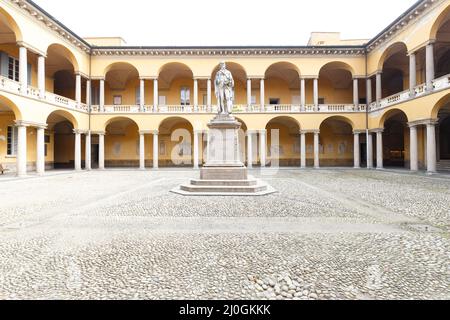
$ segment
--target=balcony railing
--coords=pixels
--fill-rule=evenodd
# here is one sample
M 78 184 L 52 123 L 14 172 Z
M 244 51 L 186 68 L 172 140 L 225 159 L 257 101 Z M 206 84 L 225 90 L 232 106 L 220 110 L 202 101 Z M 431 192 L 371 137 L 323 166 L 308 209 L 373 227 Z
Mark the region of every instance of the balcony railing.
M 45 92 L 45 97 L 41 97 L 38 89 L 28 85 L 25 96 L 35 99 L 39 100 L 43 100 L 47 102 L 61 107 L 70 109 L 80 111 L 88 112 L 88 107 L 86 104 L 80 103 L 62 96 L 49 92 Z M 18 82 L 2 76 L 0 76 L 0 89 L 14 94 L 24 95 L 21 91 L 22 87 L 20 83 Z
M 417 86 L 413 89 L 414 94 L 412 95 L 409 89 L 382 99 L 378 102 L 380 103 L 374 102 L 369 105 L 369 112 L 379 110 L 400 103 L 417 98 L 424 95 L 428 93 L 426 84 L 421 84 Z M 450 74 L 439 78 L 432 81 L 432 92 L 440 91 L 446 89 L 450 88 Z
M 421 84 L 415 87 L 412 95 L 409 89 L 382 99 L 378 102 L 373 102 L 367 106 L 363 104 L 356 106 L 352 104 L 338 104 L 308 105 L 302 106 L 294 104 L 286 104 L 266 105 L 262 108 L 260 104 L 244 105 L 234 105 L 233 113 L 257 113 L 261 112 L 274 113 L 351 113 L 366 112 L 367 108 L 369 112 L 375 111 L 431 93 L 443 90 L 450 88 L 450 74 L 449 74 L 432 81 L 432 91 L 428 91 L 426 84 Z M 217 113 L 217 106 L 213 106 L 201 105 L 197 106 L 187 105 L 164 105 L 158 106 L 155 110 L 154 106 L 145 106 L 142 108 L 137 105 L 105 105 L 102 111 L 98 105 L 92 105 L 91 112 L 96 113 Z M 87 105 L 50 92 L 46 92 L 44 97 L 41 97 L 39 89 L 28 85 L 25 93 L 22 92 L 21 84 L 6 77 L 0 76 L 0 90 L 47 102 L 60 107 L 83 112 L 89 112 L 89 109 Z

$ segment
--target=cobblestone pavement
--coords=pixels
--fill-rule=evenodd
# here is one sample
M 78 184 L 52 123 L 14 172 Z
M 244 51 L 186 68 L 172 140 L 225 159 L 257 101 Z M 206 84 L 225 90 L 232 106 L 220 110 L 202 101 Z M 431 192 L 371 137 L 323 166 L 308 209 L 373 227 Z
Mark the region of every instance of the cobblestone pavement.
M 18 180 L 0 180 L 0 299 L 317 299 L 450 299 L 450 178 L 443 176 L 425 176 L 379 171 L 353 170 L 289 170 L 253 172 L 277 189 L 278 193 L 263 197 L 184 197 L 169 192 L 172 188 L 199 174 L 195 171 L 171 170 L 149 171 L 117 170 L 54 174 L 43 177 Z

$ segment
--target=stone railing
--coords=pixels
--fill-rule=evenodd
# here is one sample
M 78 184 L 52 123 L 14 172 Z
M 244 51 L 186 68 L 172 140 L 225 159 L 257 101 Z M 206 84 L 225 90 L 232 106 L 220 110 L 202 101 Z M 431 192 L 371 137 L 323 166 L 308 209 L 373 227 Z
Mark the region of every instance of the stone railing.
M 432 91 L 427 91 L 427 84 L 421 84 L 415 87 L 413 91 L 415 93 L 411 96 L 411 92 L 409 89 L 382 99 L 378 102 L 380 103 L 374 102 L 369 105 L 369 111 L 374 111 L 388 107 L 393 105 L 411 100 L 422 96 L 428 93 L 432 93 L 438 91 L 444 90 L 450 88 L 450 74 L 436 79 L 432 81 Z
M 26 95 L 21 92 L 22 85 L 18 82 L 2 76 L 0 76 L 0 89 L 14 94 L 24 95 L 24 96 L 38 100 L 44 101 L 57 106 L 70 109 L 79 111 L 88 112 L 88 106 L 82 103 L 78 103 L 71 99 L 49 92 L 45 92 L 45 97 L 42 98 L 38 89 L 32 86 L 27 86 Z

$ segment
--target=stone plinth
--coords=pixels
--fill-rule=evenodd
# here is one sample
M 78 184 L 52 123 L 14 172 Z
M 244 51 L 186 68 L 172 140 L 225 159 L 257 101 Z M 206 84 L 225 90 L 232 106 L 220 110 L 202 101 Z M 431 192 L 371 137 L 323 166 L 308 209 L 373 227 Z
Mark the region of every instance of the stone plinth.
M 239 141 L 239 131 L 241 124 L 233 117 L 229 115 L 217 115 L 208 125 L 209 129 L 207 153 L 207 160 L 205 165 L 201 170 L 199 180 L 195 179 L 191 180 L 189 184 L 181 186 L 171 191 L 182 195 L 201 196 L 211 195 L 222 196 L 230 195 L 235 196 L 265 195 L 277 192 L 264 182 L 248 176 L 248 171 L 244 164 L 240 158 Z

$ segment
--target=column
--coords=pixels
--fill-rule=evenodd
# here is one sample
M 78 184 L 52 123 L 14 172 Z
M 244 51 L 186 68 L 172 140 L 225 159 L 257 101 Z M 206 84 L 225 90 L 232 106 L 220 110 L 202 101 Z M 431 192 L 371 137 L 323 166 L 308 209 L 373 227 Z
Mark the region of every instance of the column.
M 264 129 L 259 131 L 260 141 L 260 159 L 261 167 L 266 167 L 266 163 L 267 147 L 267 131 Z
M 247 133 L 247 166 L 248 168 L 252 168 L 253 166 L 253 153 L 252 144 L 253 146 L 252 139 L 252 133 L 253 132 L 249 131 Z
M 44 99 L 45 97 L 45 57 L 40 55 L 38 57 L 38 83 L 39 95 L 41 99 Z
M 376 75 L 376 100 L 378 105 L 379 105 L 382 98 L 382 76 L 381 72 L 378 72 Z
M 415 88 L 417 84 L 416 77 L 416 55 L 415 53 L 411 53 L 409 56 L 409 80 L 410 96 L 413 97 L 415 96 Z
M 17 176 L 20 177 L 26 176 L 27 172 L 27 128 L 26 126 L 22 124 L 17 125 L 18 129 L 18 133 L 17 154 L 16 158 L 17 164 Z
M 354 79 L 353 80 L 353 102 L 355 109 L 357 109 L 359 105 L 359 92 L 358 79 L 356 78 Z
M 426 46 L 426 78 L 427 90 L 432 92 L 433 88 L 433 81 L 435 76 L 434 55 L 434 45 L 435 44 L 431 43 Z
M 430 173 L 435 173 L 437 168 L 436 165 L 437 160 L 436 153 L 436 132 L 435 127 L 436 123 L 435 122 L 431 122 L 427 124 L 427 172 Z
M 19 81 L 21 86 L 20 91 L 21 94 L 27 94 L 28 82 L 28 71 L 27 52 L 27 48 L 25 47 L 19 47 Z
M 354 168 L 358 168 L 359 169 L 361 165 L 360 162 L 360 132 L 354 132 Z
M 158 80 L 156 77 L 153 81 L 154 89 L 153 104 L 154 112 L 157 112 L 158 110 L 159 99 L 158 86 Z
M 91 80 L 87 80 L 86 85 L 86 103 L 90 108 L 91 104 Z
M 85 138 L 85 169 L 89 171 L 92 169 L 91 162 L 91 133 L 89 130 L 86 134 Z
M 81 169 L 81 134 L 78 130 L 74 130 L 75 136 L 75 169 L 76 171 L 80 171 Z
M 157 130 L 153 132 L 153 168 L 156 169 L 159 167 L 159 158 L 158 160 L 159 152 L 159 141 L 158 136 L 159 132 Z
M 202 133 L 194 130 L 194 137 L 193 156 L 193 167 L 194 169 L 198 169 L 199 167 L 199 134 Z
M 37 137 L 36 135 L 37 141 L 37 154 L 36 167 L 36 171 L 38 175 L 43 175 L 45 172 L 45 127 L 37 127 Z
M 104 111 L 105 101 L 105 89 L 104 84 L 105 80 L 103 79 L 101 79 L 100 82 L 99 96 L 100 110 L 102 112 Z
M 305 82 L 307 81 L 303 78 L 301 78 L 300 81 L 300 98 L 301 110 L 303 111 L 306 105 L 306 87 Z
M 260 81 L 260 96 L 261 112 L 264 112 L 265 110 L 265 81 L 266 80 L 262 79 Z
M 207 79 L 207 105 L 208 109 L 210 109 L 212 105 L 212 86 L 211 79 Z
M 306 134 L 305 132 L 301 132 L 300 139 L 301 157 L 301 168 L 306 168 Z
M 105 168 L 105 145 L 104 141 L 105 135 L 104 133 L 99 133 L 99 168 L 100 170 L 104 170 Z
M 318 84 L 318 79 L 316 78 L 314 79 L 313 80 L 313 90 L 314 102 L 314 106 L 317 107 L 318 107 L 319 103 L 319 99 Z
M 367 167 L 368 169 L 372 169 L 373 167 L 373 137 L 372 135 L 368 130 L 366 135 L 367 139 Z
M 314 168 L 318 169 L 320 167 L 320 163 L 319 152 L 320 152 L 319 147 L 319 136 L 320 132 L 319 131 L 315 131 L 317 132 L 314 132 Z
M 193 98 L 194 106 L 194 110 L 197 110 L 198 108 L 198 79 L 194 79 L 193 88 L 194 93 L 193 91 L 194 96 Z
M 140 111 L 142 112 L 144 111 L 145 101 L 145 81 L 144 79 L 140 79 L 140 100 L 139 98 L 140 104 Z
M 376 137 L 377 149 L 376 147 L 377 155 L 377 169 L 383 169 L 383 131 L 384 130 L 380 129 L 376 131 Z
M 251 79 L 247 79 L 247 106 L 251 106 L 252 102 L 252 81 Z
M 80 74 L 76 74 L 75 93 L 75 99 L 78 104 L 82 103 L 81 102 L 81 76 Z
M 367 103 L 368 105 L 372 103 L 372 81 L 369 77 L 366 81 L 366 89 Z
M 410 125 L 410 170 L 413 171 L 418 171 L 418 139 L 417 126 L 413 125 Z
M 144 133 L 140 132 L 139 147 L 139 161 L 140 165 L 139 166 L 140 170 L 145 170 L 145 137 Z

